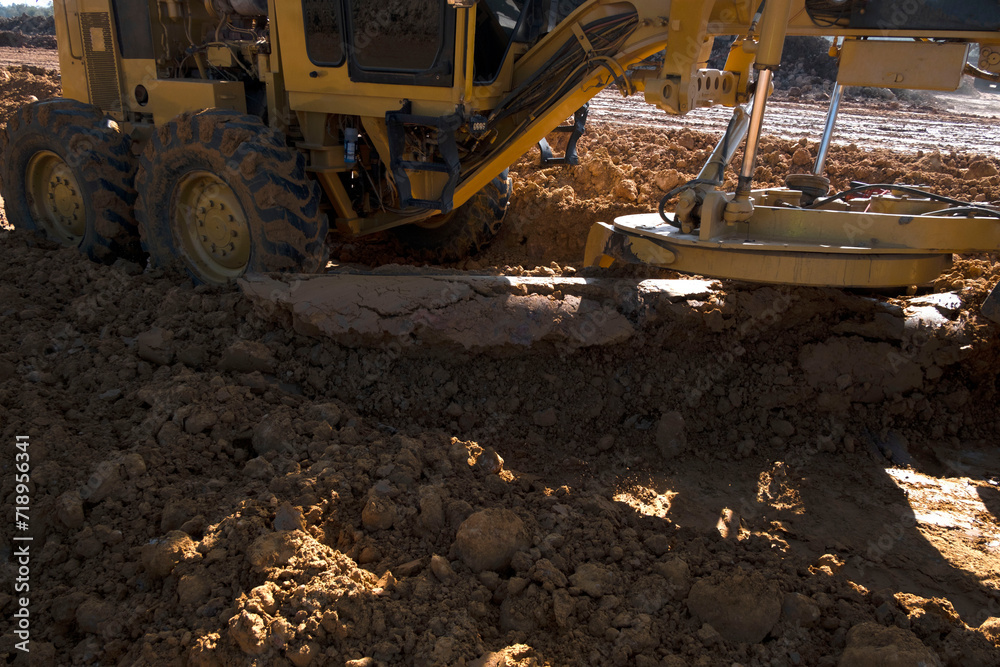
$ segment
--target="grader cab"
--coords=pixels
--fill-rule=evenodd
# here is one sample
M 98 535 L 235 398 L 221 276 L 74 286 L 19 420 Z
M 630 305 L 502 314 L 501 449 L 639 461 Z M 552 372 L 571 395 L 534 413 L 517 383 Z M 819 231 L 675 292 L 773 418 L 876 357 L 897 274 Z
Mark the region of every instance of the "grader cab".
M 999 79 L 1000 62 L 967 63 L 969 44 L 980 43 L 982 54 L 1000 53 L 1000 9 L 995 2 L 951 3 L 923 0 L 909 13 L 887 0 L 726 0 L 699 2 L 673 0 L 55 0 L 55 13 L 65 99 L 30 104 L 11 120 L 3 139 L 2 191 L 11 221 L 102 260 L 146 257 L 157 267 L 180 261 L 196 281 L 224 284 L 251 272 L 323 270 L 327 259 L 326 236 L 330 227 L 357 236 L 388 230 L 412 251 L 442 262 L 477 252 L 497 234 L 511 196 L 507 167 L 572 116 L 570 130 L 578 137 L 587 101 L 611 85 L 675 115 L 715 104 L 734 108 L 734 118 L 700 178 L 682 187 L 677 210 L 654 213 L 594 227 L 588 241 L 588 263 L 643 262 L 694 273 L 773 282 L 868 286 L 907 285 L 930 280 L 947 266 L 952 252 L 1000 250 L 997 210 L 898 189 L 905 197 L 829 198 L 820 160 L 812 178 L 790 179 L 788 188 L 764 191 L 752 187 L 764 112 L 786 35 L 828 35 L 841 65 L 841 84 L 955 90 L 964 71 L 992 83 Z M 737 36 L 723 70 L 707 67 L 714 37 Z M 722 192 L 722 176 L 740 145 L 746 145 L 736 193 Z M 837 115 L 834 107 L 824 138 L 824 153 Z M 862 238 L 848 233 L 861 224 Z

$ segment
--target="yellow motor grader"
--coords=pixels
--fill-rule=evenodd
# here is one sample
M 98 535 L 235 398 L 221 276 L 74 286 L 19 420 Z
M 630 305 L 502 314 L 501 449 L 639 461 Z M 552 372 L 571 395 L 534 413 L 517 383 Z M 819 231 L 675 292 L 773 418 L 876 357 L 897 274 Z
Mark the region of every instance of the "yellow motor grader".
M 572 164 L 588 101 L 610 85 L 675 115 L 715 104 L 734 108 L 733 120 L 698 178 L 665 197 L 659 211 L 594 226 L 587 241 L 587 263 L 641 262 L 705 275 L 784 283 L 882 287 L 924 283 L 946 269 L 953 252 L 1000 250 L 998 210 L 892 184 L 831 194 L 822 170 L 843 85 L 955 90 L 967 72 L 993 85 L 1000 77 L 1000 6 L 993 0 L 952 3 L 936 0 L 630 0 L 55 0 L 54 8 L 65 99 L 38 101 L 12 117 L 3 136 L 2 193 L 11 222 L 101 259 L 147 257 L 155 266 L 180 261 L 197 281 L 221 285 L 250 272 L 322 270 L 329 225 L 355 236 L 389 230 L 416 253 L 447 261 L 475 252 L 496 235 L 511 195 L 507 167 L 560 126 L 572 133 L 565 157 L 555 157 L 543 142 L 545 159 Z M 828 36 L 841 73 L 813 174 L 791 176 L 785 188 L 761 190 L 752 186 L 762 122 L 788 35 Z M 723 69 L 707 67 L 715 37 L 736 36 Z M 724 174 L 739 145 L 745 148 L 735 193 L 720 190 Z M 980 61 L 967 63 L 971 44 L 979 44 Z

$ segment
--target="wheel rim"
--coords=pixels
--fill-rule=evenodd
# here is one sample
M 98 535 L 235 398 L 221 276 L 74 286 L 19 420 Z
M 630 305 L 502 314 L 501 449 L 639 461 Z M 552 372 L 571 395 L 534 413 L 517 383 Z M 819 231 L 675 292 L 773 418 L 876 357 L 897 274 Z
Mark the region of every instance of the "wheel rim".
M 83 192 L 75 175 L 69 165 L 58 155 L 50 151 L 41 151 L 33 156 L 29 162 L 26 171 L 26 192 L 32 217 L 53 239 L 67 246 L 78 246 L 86 233 L 86 213 Z
M 214 174 L 204 171 L 196 171 L 188 174 L 178 184 L 172 221 L 186 258 L 198 276 L 207 282 L 223 283 L 241 276 L 248 266 L 251 252 L 251 239 L 249 225 L 242 207 L 236 194 L 229 185 Z

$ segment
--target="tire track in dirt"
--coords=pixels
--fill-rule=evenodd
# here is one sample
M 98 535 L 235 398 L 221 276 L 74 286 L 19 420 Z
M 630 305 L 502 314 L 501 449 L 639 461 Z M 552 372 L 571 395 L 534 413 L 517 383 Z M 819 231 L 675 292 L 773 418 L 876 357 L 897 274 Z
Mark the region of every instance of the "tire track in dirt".
M 930 112 L 913 108 L 889 109 L 881 107 L 872 108 L 849 102 L 842 107 L 833 142 L 844 145 L 853 144 L 884 147 L 903 152 L 936 151 L 970 152 L 1000 157 L 1000 103 L 991 115 L 984 103 L 971 97 L 962 108 L 974 113 Z M 643 126 L 669 128 L 688 128 L 719 134 L 723 131 L 731 115 L 728 108 L 698 109 L 682 117 L 671 116 L 644 102 L 640 97 L 622 98 L 617 92 L 605 91 L 591 102 L 590 119 L 628 126 Z M 823 105 L 773 101 L 769 105 L 764 127 L 765 133 L 785 139 L 809 138 L 816 141 L 821 134 L 827 111 Z M 956 94 L 939 97 L 942 102 L 955 106 L 961 105 L 964 99 Z

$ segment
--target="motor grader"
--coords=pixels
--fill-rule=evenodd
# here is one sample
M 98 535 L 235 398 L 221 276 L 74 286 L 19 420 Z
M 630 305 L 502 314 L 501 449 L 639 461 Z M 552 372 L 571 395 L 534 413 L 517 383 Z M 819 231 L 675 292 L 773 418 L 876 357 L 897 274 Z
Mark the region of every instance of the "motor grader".
M 249 272 L 323 270 L 329 226 L 356 237 L 388 230 L 413 252 L 444 261 L 476 252 L 497 234 L 511 193 L 507 167 L 560 126 L 572 132 L 565 157 L 556 157 L 543 142 L 546 161 L 573 165 L 588 101 L 610 85 L 674 115 L 716 105 L 734 108 L 733 118 L 698 178 L 666 195 L 659 211 L 594 226 L 587 241 L 587 264 L 644 263 L 705 275 L 782 283 L 883 287 L 926 283 L 946 269 L 954 252 L 1000 250 L 998 210 L 894 184 L 864 184 L 831 196 L 823 170 L 844 85 L 956 90 L 965 72 L 993 85 L 1000 77 L 1000 6 L 993 0 L 953 3 L 938 0 L 714 0 L 56 0 L 54 6 L 64 98 L 31 103 L 10 120 L 3 138 L 2 192 L 10 221 L 102 260 L 146 257 L 157 267 L 179 261 L 198 282 L 225 284 Z M 753 184 L 764 115 L 787 35 L 826 35 L 841 71 L 813 173 L 791 175 L 785 188 L 757 189 Z M 714 38 L 735 36 L 723 69 L 707 67 Z M 735 193 L 722 191 L 723 176 L 741 145 L 744 149 Z M 979 62 L 966 62 L 973 43 L 981 45 Z

